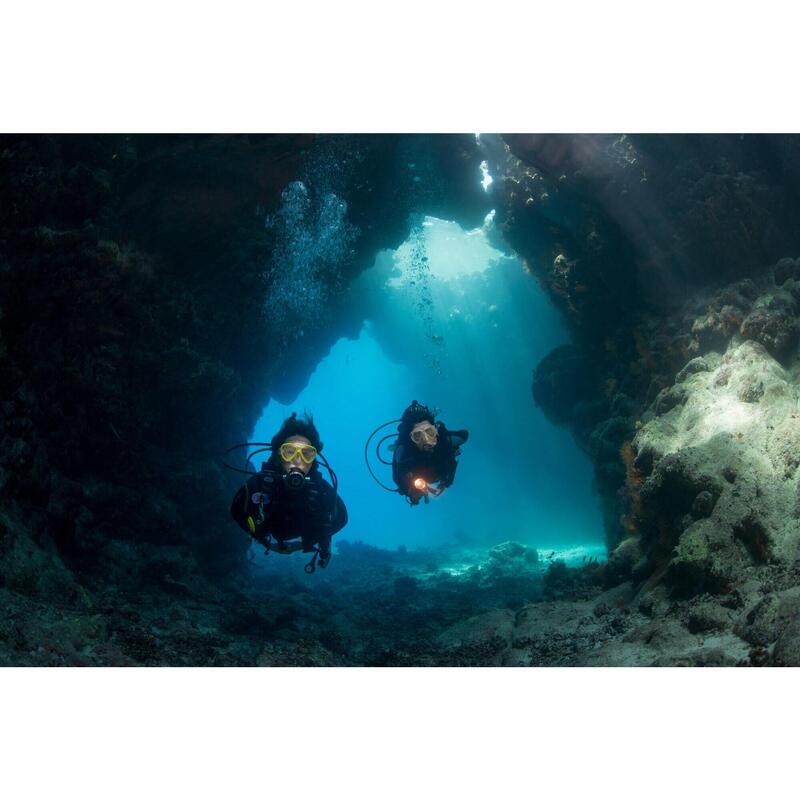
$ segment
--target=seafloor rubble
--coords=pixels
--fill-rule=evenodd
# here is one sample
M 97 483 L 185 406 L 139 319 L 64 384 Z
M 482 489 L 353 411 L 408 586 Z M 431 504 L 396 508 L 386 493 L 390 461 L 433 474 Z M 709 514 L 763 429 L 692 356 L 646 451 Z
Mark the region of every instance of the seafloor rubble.
M 53 603 L 2 587 L 0 594 L 5 610 L 0 626 L 0 665 L 414 666 L 745 665 L 796 663 L 800 641 L 796 619 L 800 606 L 799 574 L 791 568 L 771 567 L 723 599 L 704 592 L 688 598 L 670 597 L 667 587 L 638 587 L 630 580 L 606 589 L 604 565 L 594 562 L 573 568 L 544 557 L 518 543 L 508 542 L 482 553 L 449 551 L 389 551 L 343 540 L 329 569 L 309 577 L 302 570 L 302 560 L 259 560 L 250 575 L 211 584 L 194 576 L 175 578 L 158 572 L 140 586 L 110 580 L 88 585 L 72 603 Z

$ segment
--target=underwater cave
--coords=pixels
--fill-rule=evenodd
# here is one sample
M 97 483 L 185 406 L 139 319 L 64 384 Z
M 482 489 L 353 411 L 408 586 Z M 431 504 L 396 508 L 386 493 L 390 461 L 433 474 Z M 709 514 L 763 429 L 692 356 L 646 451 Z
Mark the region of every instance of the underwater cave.
M 0 358 L 3 445 L 0 454 L 0 594 L 9 612 L 0 625 L 0 663 L 11 665 L 381 665 L 800 664 L 797 601 L 800 292 L 799 227 L 800 140 L 797 136 L 462 134 L 334 135 L 113 135 L 3 135 L 0 177 Z M 236 443 L 269 441 L 291 411 L 312 413 L 348 513 L 347 525 L 334 536 L 331 564 L 308 574 L 302 554 L 268 553 L 232 520 L 229 508 L 244 478 L 223 468 L 223 453 Z M 450 430 L 468 429 L 451 486 L 413 508 L 392 492 L 391 439 L 403 410 L 414 399 L 431 406 Z M 390 421 L 365 452 L 369 433 Z
M 571 558 L 582 558 L 588 551 L 603 558 L 603 530 L 589 462 L 567 432 L 548 421 L 531 400 L 532 367 L 555 347 L 568 342 L 570 336 L 549 300 L 518 259 L 491 246 L 492 212 L 481 227 L 466 232 L 454 222 L 421 216 L 405 242 L 397 250 L 380 252 L 374 264 L 357 278 L 344 299 L 343 315 L 359 307 L 365 318 L 356 338 L 341 337 L 320 361 L 297 397 L 267 404 L 251 438 L 267 442 L 292 410 L 310 411 L 324 436 L 326 456 L 336 465 L 340 492 L 349 502 L 349 524 L 339 536 L 379 547 L 429 548 L 444 545 L 486 549 L 512 539 L 547 552 L 566 550 Z M 374 438 L 367 455 L 377 480 L 372 479 L 365 464 L 364 443 L 373 427 L 396 420 L 380 432 L 385 435 L 395 433 L 400 412 L 416 397 L 437 408 L 450 427 L 470 428 L 470 439 L 458 466 L 457 480 L 448 496 L 421 509 L 410 509 L 391 491 L 390 450 L 385 446 L 376 451 Z

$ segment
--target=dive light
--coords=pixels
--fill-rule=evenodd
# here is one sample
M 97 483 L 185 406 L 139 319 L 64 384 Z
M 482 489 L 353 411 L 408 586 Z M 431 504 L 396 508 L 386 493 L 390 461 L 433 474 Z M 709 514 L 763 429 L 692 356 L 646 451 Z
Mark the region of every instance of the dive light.
M 414 487 L 425 494 L 431 494 L 435 496 L 439 495 L 444 491 L 444 487 L 436 487 L 428 483 L 422 478 L 416 478 L 413 482 Z

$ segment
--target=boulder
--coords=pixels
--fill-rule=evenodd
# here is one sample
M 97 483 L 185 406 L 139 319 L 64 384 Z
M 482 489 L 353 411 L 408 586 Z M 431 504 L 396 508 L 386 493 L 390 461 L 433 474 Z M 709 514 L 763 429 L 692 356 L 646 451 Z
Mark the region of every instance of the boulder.
M 777 666 L 800 666 L 800 619 L 795 619 L 790 622 L 777 639 L 773 653 L 773 664 Z
M 730 626 L 730 612 L 726 609 L 715 603 L 708 601 L 698 604 L 690 610 L 687 622 L 687 626 L 690 632 L 694 634 L 726 629 Z
M 769 308 L 761 307 L 753 310 L 742 322 L 740 332 L 744 338 L 756 341 L 763 345 L 769 353 L 779 360 L 783 359 L 787 356 L 797 347 L 799 330 L 798 324 L 793 314 L 787 310 L 780 308 Z
M 776 641 L 787 627 L 800 616 L 800 587 L 796 587 L 777 593 L 770 593 L 764 596 L 744 611 L 738 619 L 733 631 L 741 638 L 754 645 L 766 646 Z
M 605 570 L 606 584 L 612 586 L 628 580 L 643 557 L 641 543 L 638 537 L 629 537 L 621 542 L 609 555 Z

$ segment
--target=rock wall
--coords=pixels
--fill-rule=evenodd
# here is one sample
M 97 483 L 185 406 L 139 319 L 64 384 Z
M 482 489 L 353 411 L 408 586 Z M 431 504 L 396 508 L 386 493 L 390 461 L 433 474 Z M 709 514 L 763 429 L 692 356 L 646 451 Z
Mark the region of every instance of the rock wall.
M 220 469 L 220 453 L 249 435 L 269 395 L 292 397 L 333 342 L 362 323 L 326 315 L 356 274 L 371 263 L 377 249 L 400 245 L 421 200 L 432 213 L 444 208 L 468 225 L 476 225 L 489 208 L 478 181 L 480 156 L 472 136 L 45 136 L 0 136 L 0 383 L 2 387 L 2 446 L 0 450 L 0 583 L 32 595 L 74 600 L 94 579 L 139 587 L 185 580 L 198 571 L 221 576 L 241 567 L 248 542 L 231 525 L 226 513 L 235 480 Z M 306 264 L 316 295 L 298 299 L 310 286 L 295 275 L 306 236 L 338 236 L 345 225 L 348 232 L 332 263 Z M 307 196 L 304 208 L 291 203 L 298 192 Z
M 753 309 L 757 289 L 746 278 L 758 279 L 783 256 L 800 252 L 798 180 L 800 141 L 792 136 L 511 135 L 481 138 L 494 181 L 490 189 L 497 212 L 495 221 L 504 238 L 521 256 L 569 322 L 575 344 L 555 350 L 535 368 L 533 398 L 555 423 L 568 426 L 594 463 L 597 488 L 602 496 L 608 541 L 612 550 L 632 527 L 630 507 L 636 430 L 652 403 L 664 409 L 681 391 L 660 395 L 694 356 L 713 348 L 722 356 L 734 332 L 761 342 L 774 357 L 785 362 L 797 348 L 795 306 L 784 294 Z M 775 269 L 778 282 L 792 271 L 790 258 Z
M 661 390 L 642 417 L 631 447 L 632 462 L 629 474 L 631 528 L 640 533 L 645 559 L 653 568 L 666 567 L 665 580 L 678 591 L 693 594 L 703 591 L 727 592 L 740 583 L 751 566 L 774 564 L 793 566 L 800 542 L 800 512 L 797 469 L 800 464 L 800 398 L 797 318 L 800 286 L 790 275 L 796 274 L 796 261 L 785 258 L 757 280 L 748 279 L 687 305 L 681 320 L 691 335 L 690 351 L 697 353 L 676 376 L 673 383 Z

